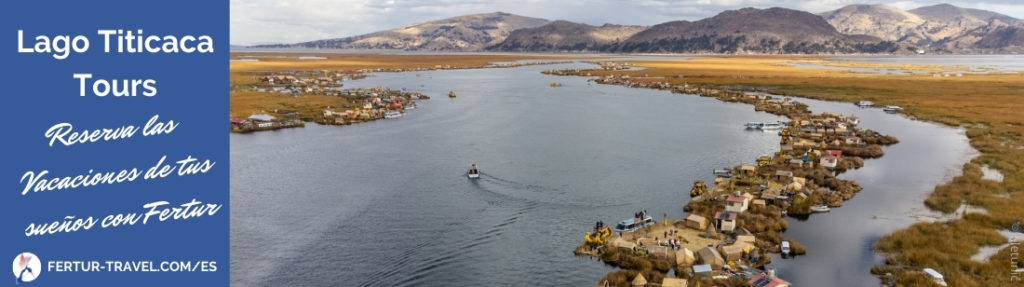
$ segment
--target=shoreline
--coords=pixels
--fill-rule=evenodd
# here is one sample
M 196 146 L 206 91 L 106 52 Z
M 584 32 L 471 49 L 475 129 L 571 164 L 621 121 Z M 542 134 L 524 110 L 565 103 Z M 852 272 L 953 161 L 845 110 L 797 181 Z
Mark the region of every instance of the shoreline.
M 1022 73 L 973 74 L 954 77 L 933 77 L 918 75 L 883 75 L 845 71 L 800 71 L 791 67 L 776 67 L 778 60 L 752 58 L 742 61 L 726 58 L 707 58 L 687 61 L 631 61 L 635 65 L 647 68 L 640 72 L 621 72 L 629 75 L 660 79 L 670 84 L 687 84 L 723 88 L 734 88 L 828 101 L 854 103 L 860 100 L 871 100 L 883 105 L 900 104 L 905 107 L 904 113 L 912 119 L 965 129 L 970 147 L 980 153 L 965 163 L 959 173 L 926 194 L 925 204 L 930 210 L 948 214 L 954 212 L 964 201 L 988 210 L 988 214 L 973 214 L 948 222 L 917 222 L 908 227 L 884 235 L 872 245 L 874 253 L 885 257 L 886 265 L 873 267 L 872 271 L 883 283 L 913 285 L 931 281 L 920 269 L 932 266 L 946 276 L 946 280 L 954 285 L 977 286 L 975 282 L 1004 285 L 1014 278 L 1006 275 L 1021 271 L 1024 264 L 1017 260 L 1017 270 L 996 262 L 1012 261 L 1016 253 L 1009 248 L 1000 249 L 986 264 L 967 260 L 982 246 L 995 246 L 1005 243 L 1006 239 L 995 230 L 1004 230 L 1024 217 L 1024 211 L 1014 207 L 1024 203 L 1024 198 L 1011 191 L 1024 189 L 1019 173 L 1008 172 L 1024 165 L 1024 146 L 1020 139 L 1024 126 L 1015 110 L 1024 105 L 1014 90 L 1024 78 Z M 983 179 L 979 166 L 987 166 L 1003 174 L 1005 179 L 1001 183 Z M 948 234 L 971 234 L 966 238 L 953 238 Z M 605 76 L 611 73 L 598 71 L 589 76 Z M 949 250 L 964 250 L 949 255 Z
M 719 218 L 720 211 L 731 212 L 731 201 L 734 196 L 745 196 L 749 202 L 755 194 L 760 204 L 752 204 L 748 213 L 739 212 L 740 218 L 733 228 L 741 228 L 740 232 L 729 230 L 736 238 L 727 237 L 719 243 L 720 253 L 728 252 L 728 247 L 722 248 L 723 243 L 751 236 L 755 249 L 729 261 L 751 258 L 750 267 L 759 268 L 770 262 L 769 253 L 777 253 L 779 244 L 784 241 L 781 233 L 786 230 L 785 216 L 806 218 L 812 213 L 811 206 L 824 204 L 829 207 L 839 207 L 862 189 L 856 182 L 836 178 L 843 171 L 863 167 L 865 158 L 883 157 L 882 146 L 899 142 L 894 137 L 882 135 L 872 130 L 856 128 L 857 119 L 827 112 L 812 114 L 807 105 L 789 99 L 786 95 L 767 95 L 761 92 L 720 88 L 675 86 L 660 82 L 639 81 L 626 77 L 605 76 L 586 80 L 602 84 L 663 90 L 689 95 L 712 97 L 724 102 L 743 103 L 753 106 L 755 110 L 787 117 L 791 122 L 780 131 L 780 150 L 770 157 L 770 162 L 756 166 L 740 165 L 730 168 L 732 175 L 720 181 L 706 194 L 694 198 L 684 207 L 684 211 L 702 218 Z M 638 274 L 645 274 L 644 279 L 656 282 L 667 277 L 668 270 L 674 270 L 677 277 L 707 284 L 723 283 L 735 285 L 757 277 L 756 272 L 733 278 L 738 271 L 716 273 L 721 266 L 712 270 L 711 276 L 697 276 L 688 270 L 697 260 L 688 262 L 677 257 L 693 257 L 691 247 L 683 248 L 684 252 L 675 254 L 676 268 L 666 268 L 667 264 L 656 258 L 647 258 L 647 247 L 633 256 L 619 254 L 609 255 L 601 249 L 616 249 L 613 245 L 622 245 L 623 233 L 603 240 L 591 240 L 588 232 L 587 241 L 576 249 L 575 254 L 600 258 L 606 263 L 626 270 L 611 272 L 598 282 L 618 286 L 629 283 Z M 570 70 L 547 70 L 544 74 L 575 76 L 583 76 L 594 70 L 574 69 Z M 821 165 L 826 163 L 820 151 L 841 151 L 842 156 L 830 158 L 831 168 L 814 167 L 818 158 Z M 793 257 L 807 252 L 796 242 L 789 238 L 789 243 L 793 245 Z M 665 223 L 671 222 L 685 234 L 687 227 L 677 224 L 685 220 L 665 218 Z M 840 135 L 856 137 L 858 142 L 837 143 Z M 797 163 L 785 160 L 799 153 L 804 150 L 804 159 Z M 776 199 L 776 193 L 795 197 L 792 201 Z M 633 236 L 632 241 L 644 246 L 642 242 L 651 238 Z M 789 173 L 792 179 L 773 178 L 781 172 Z M 725 270 L 746 270 L 745 265 L 733 266 Z M 803 186 L 817 186 L 821 184 L 827 189 L 810 189 Z M 768 186 L 752 187 L 763 180 Z M 608 63 L 602 63 L 603 70 L 607 70 Z M 635 263 L 649 259 L 649 264 Z M 651 231 L 649 227 L 644 232 L 647 236 Z M 799 188 L 789 188 L 798 182 Z M 794 143 L 802 143 L 795 150 Z M 672 262 L 672 255 L 664 256 Z M 713 232 L 709 230 L 706 235 L 710 237 Z M 775 185 L 783 186 L 781 192 Z M 710 260 L 701 258 L 702 263 Z
M 408 92 L 379 87 L 374 89 L 343 89 L 344 82 L 362 79 L 375 73 L 497 68 L 513 68 L 527 66 L 567 63 L 558 57 L 520 57 L 509 55 L 501 61 L 480 60 L 460 61 L 450 56 L 441 56 L 410 64 L 400 63 L 396 65 L 372 65 L 359 54 L 343 55 L 325 54 L 312 60 L 300 53 L 286 53 L 267 56 L 263 53 L 232 53 L 231 93 L 232 102 L 230 132 L 245 133 L 303 127 L 310 122 L 325 125 L 345 125 L 401 117 L 408 111 L 416 108 L 415 101 L 429 99 L 431 97 L 418 92 Z M 253 61 L 233 61 L 239 59 L 256 59 Z

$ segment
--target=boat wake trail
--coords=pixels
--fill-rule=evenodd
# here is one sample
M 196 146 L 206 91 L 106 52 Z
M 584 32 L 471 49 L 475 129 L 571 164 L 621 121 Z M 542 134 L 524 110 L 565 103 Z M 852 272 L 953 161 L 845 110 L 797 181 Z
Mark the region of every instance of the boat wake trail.
M 566 193 L 556 188 L 549 188 L 537 185 L 531 184 L 526 184 L 507 179 L 502 178 L 494 176 L 481 172 L 480 175 L 481 175 L 480 179 L 489 182 L 505 186 L 511 188 L 519 190 L 523 190 L 540 193 Z
M 559 189 L 549 188 L 537 185 L 529 184 L 525 184 L 491 175 L 481 172 L 479 178 L 473 181 L 478 190 L 510 200 L 530 204 L 540 204 L 553 207 L 590 208 L 599 208 L 621 206 L 627 205 L 630 203 L 615 202 L 617 203 L 588 203 L 582 202 L 561 196 L 570 193 Z M 493 200 L 489 202 L 493 205 L 503 205 L 505 200 Z M 531 191 L 531 193 L 524 193 L 518 191 Z
M 483 232 L 464 239 L 457 239 L 453 242 L 448 242 L 433 247 L 443 247 L 444 249 L 437 252 L 428 252 L 439 256 L 428 257 L 418 261 L 408 259 L 403 256 L 401 262 L 379 272 L 360 286 L 372 286 L 380 284 L 382 280 L 407 272 L 394 286 L 419 286 L 424 284 L 423 280 L 441 272 L 443 268 L 458 263 L 460 257 L 471 255 L 485 246 L 498 240 L 510 225 L 517 223 L 522 216 L 534 210 L 542 204 L 534 202 L 527 202 L 517 207 L 513 213 L 499 222 L 492 225 Z

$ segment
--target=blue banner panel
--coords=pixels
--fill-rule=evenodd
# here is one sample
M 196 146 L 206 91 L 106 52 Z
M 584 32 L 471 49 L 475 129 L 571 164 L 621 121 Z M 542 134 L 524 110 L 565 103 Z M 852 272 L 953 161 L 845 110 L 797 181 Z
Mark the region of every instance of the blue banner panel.
M 12 261 L 13 272 L 0 277 L 0 286 L 228 286 L 229 241 L 228 62 L 228 1 L 11 1 L 0 10 L 0 55 L 3 65 L 3 140 L 4 160 L 1 171 L 3 218 L 0 228 L 0 257 Z

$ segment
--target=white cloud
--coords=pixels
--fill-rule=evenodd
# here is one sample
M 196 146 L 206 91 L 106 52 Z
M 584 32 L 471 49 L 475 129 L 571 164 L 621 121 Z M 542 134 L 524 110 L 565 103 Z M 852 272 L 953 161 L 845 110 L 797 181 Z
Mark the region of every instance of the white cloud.
M 712 16 L 724 10 L 747 7 L 766 8 L 778 6 L 817 13 L 839 8 L 845 5 L 863 3 L 885 3 L 904 9 L 909 9 L 946 2 L 958 6 L 995 11 L 1018 18 L 1024 18 L 1024 4 L 1017 0 L 984 0 L 978 1 L 956 0 L 910 0 L 893 2 L 873 0 L 860 1 L 848 0 L 619 0 L 575 0 L 553 1 L 529 0 L 525 4 L 521 1 L 449 0 L 410 1 L 404 0 L 369 1 L 365 0 L 305 0 L 293 1 L 271 0 L 231 0 L 230 15 L 231 43 L 246 45 L 264 43 L 290 43 L 320 39 L 353 36 L 428 21 L 468 14 L 501 11 L 525 16 L 544 18 L 551 20 L 561 19 L 597 25 L 608 23 L 634 25 L 651 25 L 674 20 L 697 20 Z

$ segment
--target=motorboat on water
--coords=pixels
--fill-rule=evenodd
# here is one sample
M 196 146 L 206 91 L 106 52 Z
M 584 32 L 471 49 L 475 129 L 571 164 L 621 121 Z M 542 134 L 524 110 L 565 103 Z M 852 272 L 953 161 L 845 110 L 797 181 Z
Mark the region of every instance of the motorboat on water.
M 887 107 L 883 108 L 883 111 L 890 113 L 894 113 L 902 111 L 902 108 L 898 106 L 885 106 Z
M 633 218 L 621 221 L 615 226 L 615 231 L 620 232 L 632 232 L 641 228 L 651 225 L 655 223 L 651 216 L 646 216 L 641 219 L 637 222 L 637 218 Z
M 790 241 L 782 241 L 780 250 L 782 255 L 785 256 L 790 255 L 791 251 Z
M 411 104 L 406 106 L 405 105 L 404 110 L 411 110 L 416 109 L 416 105 L 415 104 Z
M 763 124 L 762 122 L 747 122 L 745 125 L 746 129 L 760 129 Z
M 390 119 L 399 118 L 403 116 L 401 112 L 397 111 L 389 111 L 387 112 L 386 112 L 384 117 L 387 119 Z
M 456 94 L 454 91 L 450 91 L 448 95 L 451 98 L 456 98 L 457 95 Z
M 861 101 L 857 103 L 857 106 L 863 108 L 870 107 L 874 106 L 874 103 L 870 101 Z
M 474 163 L 470 168 L 467 173 L 467 177 L 471 179 L 476 179 L 480 177 L 479 171 L 476 167 Z
M 810 207 L 810 210 L 817 213 L 829 212 L 831 210 L 830 209 L 827 205 L 823 205 L 819 204 L 820 205 L 815 205 Z

